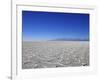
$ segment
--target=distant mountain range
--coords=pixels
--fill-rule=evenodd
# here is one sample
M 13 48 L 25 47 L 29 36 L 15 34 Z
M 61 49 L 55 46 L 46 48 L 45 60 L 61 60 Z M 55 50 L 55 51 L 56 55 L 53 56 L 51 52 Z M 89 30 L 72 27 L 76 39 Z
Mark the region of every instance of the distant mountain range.
M 57 38 L 59 39 L 54 39 L 48 41 L 89 41 L 89 39 L 73 39 L 61 38 Z

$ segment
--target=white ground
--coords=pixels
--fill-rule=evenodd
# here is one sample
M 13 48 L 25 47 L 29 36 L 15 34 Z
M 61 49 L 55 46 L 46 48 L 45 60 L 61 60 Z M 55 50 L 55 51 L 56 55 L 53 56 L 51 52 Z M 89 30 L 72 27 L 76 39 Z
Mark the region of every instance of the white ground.
M 89 42 L 87 41 L 44 41 L 44 42 L 42 41 L 40 42 L 23 42 L 22 47 L 22 68 L 25 69 L 40 68 L 49 68 L 53 67 L 51 68 L 60 67 L 65 67 L 80 66 L 89 66 Z

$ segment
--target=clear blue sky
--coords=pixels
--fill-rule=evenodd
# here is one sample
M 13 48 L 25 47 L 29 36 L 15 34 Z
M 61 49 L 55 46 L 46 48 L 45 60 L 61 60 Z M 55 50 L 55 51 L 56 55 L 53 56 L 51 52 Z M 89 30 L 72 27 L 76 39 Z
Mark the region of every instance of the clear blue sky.
M 28 40 L 29 41 L 35 40 L 33 41 L 40 40 L 50 40 L 59 38 L 74 39 L 89 39 L 89 14 L 85 14 L 73 13 L 64 13 L 48 12 L 44 12 L 28 11 L 22 11 L 22 32 L 23 40 L 26 41 Z

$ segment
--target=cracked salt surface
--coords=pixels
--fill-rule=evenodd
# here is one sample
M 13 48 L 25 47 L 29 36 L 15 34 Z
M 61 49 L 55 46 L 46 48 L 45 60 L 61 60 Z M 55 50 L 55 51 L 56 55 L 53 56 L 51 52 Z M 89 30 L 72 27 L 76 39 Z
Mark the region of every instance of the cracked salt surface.
M 42 68 L 48 68 L 63 67 L 70 67 L 79 66 L 77 67 L 82 66 L 89 66 L 89 42 L 87 41 L 48 41 L 42 42 L 43 41 L 39 42 L 23 42 L 22 47 L 22 69 Z

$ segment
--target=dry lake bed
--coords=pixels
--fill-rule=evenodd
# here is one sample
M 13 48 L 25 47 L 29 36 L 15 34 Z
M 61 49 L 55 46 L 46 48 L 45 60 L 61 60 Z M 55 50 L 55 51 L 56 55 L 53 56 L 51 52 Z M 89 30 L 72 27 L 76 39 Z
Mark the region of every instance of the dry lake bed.
M 89 41 L 42 41 L 38 42 L 40 41 L 35 42 L 23 41 L 22 46 L 22 69 L 29 69 L 44 68 L 49 68 L 64 67 L 74 67 L 89 66 Z

